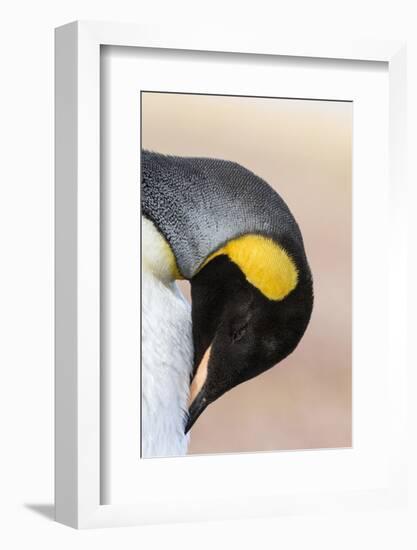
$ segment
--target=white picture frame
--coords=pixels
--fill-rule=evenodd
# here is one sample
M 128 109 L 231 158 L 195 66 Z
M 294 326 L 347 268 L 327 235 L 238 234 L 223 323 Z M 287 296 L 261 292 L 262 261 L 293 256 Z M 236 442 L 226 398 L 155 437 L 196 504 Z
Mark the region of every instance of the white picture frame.
M 404 451 L 406 350 L 404 341 L 406 312 L 405 263 L 405 234 L 404 154 L 405 146 L 405 50 L 404 43 L 387 41 L 290 43 L 271 36 L 253 36 L 219 31 L 213 36 L 209 29 L 196 29 L 186 36 L 165 28 L 107 23 L 75 22 L 56 29 L 56 344 L 56 488 L 55 501 L 57 521 L 79 528 L 129 525 L 154 522 L 259 516 L 339 507 L 344 508 L 381 504 L 391 506 L 401 501 L 405 494 Z M 388 402 L 394 437 L 388 459 L 390 472 L 385 487 L 351 492 L 316 492 L 295 490 L 278 499 L 260 495 L 248 502 L 231 494 L 229 500 L 200 502 L 198 507 L 185 500 L 180 503 L 172 494 L 163 501 L 152 502 L 152 494 L 146 507 L 133 504 L 101 504 L 100 445 L 100 321 L 100 49 L 102 45 L 273 55 L 341 60 L 380 61 L 388 63 L 389 79 L 389 167 L 391 226 L 392 241 L 389 245 L 390 265 L 396 279 L 404 282 L 389 305 L 390 311 L 400 322 L 393 336 L 396 346 L 395 374 L 389 373 L 390 391 Z

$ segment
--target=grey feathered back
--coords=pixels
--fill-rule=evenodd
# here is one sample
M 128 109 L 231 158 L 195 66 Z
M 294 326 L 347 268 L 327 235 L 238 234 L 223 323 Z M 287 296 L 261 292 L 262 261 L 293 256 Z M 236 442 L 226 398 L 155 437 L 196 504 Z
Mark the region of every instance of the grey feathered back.
M 247 233 L 254 233 L 269 236 L 285 247 L 298 263 L 306 263 L 301 233 L 295 220 L 284 201 L 265 181 L 237 163 L 219 159 L 168 156 L 142 150 L 142 186 L 141 205 L 143 214 L 154 222 L 169 243 L 175 255 L 179 269 L 186 278 L 191 278 L 209 255 L 231 239 Z

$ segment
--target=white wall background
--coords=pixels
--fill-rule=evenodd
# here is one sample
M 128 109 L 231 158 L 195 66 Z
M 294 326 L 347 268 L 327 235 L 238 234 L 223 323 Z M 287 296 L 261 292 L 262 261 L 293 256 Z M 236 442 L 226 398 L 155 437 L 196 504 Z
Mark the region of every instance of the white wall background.
M 407 39 L 409 55 L 409 182 L 417 183 L 416 170 L 413 164 L 416 149 L 417 48 L 416 23 L 412 1 L 351 0 L 347 2 L 301 0 L 297 2 L 263 1 L 252 2 L 215 0 L 205 2 L 120 0 L 110 2 L 106 0 L 36 0 L 15 0 L 2 4 L 0 11 L 0 128 L 1 150 L 0 173 L 0 471 L 0 546 L 7 549 L 22 548 L 103 548 L 225 548 L 229 547 L 260 548 L 346 548 L 411 549 L 417 546 L 417 533 L 415 526 L 417 491 L 415 466 L 416 376 L 410 367 L 410 411 L 414 421 L 410 428 L 410 463 L 414 463 L 410 484 L 412 489 L 409 510 L 381 511 L 341 516 L 280 517 L 274 520 L 133 528 L 100 531 L 78 532 L 52 522 L 53 476 L 53 27 L 77 19 L 110 20 L 147 23 L 158 22 L 182 27 L 204 23 L 230 26 L 244 26 L 248 33 L 261 32 L 266 24 L 273 32 L 304 37 L 309 34 L 321 34 Z M 416 193 L 414 189 L 409 212 L 416 211 Z M 417 280 L 415 261 L 409 279 Z M 415 351 L 409 363 L 417 364 Z M 411 231 L 416 234 L 415 214 Z M 410 299 L 416 305 L 413 287 Z

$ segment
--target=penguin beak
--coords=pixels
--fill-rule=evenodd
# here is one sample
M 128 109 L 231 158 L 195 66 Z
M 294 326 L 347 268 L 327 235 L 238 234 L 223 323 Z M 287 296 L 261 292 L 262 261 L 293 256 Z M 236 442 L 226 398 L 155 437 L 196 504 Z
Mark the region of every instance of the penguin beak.
M 198 418 L 209 404 L 205 391 L 204 385 L 207 378 L 208 366 L 211 350 L 211 345 L 206 351 L 195 373 L 190 390 L 190 403 L 187 422 L 185 429 L 185 434 L 189 431 Z
M 185 434 L 187 434 L 196 421 L 208 405 L 207 397 L 204 394 L 203 389 L 196 398 L 192 402 L 188 412 L 188 417 L 187 422 L 185 428 Z

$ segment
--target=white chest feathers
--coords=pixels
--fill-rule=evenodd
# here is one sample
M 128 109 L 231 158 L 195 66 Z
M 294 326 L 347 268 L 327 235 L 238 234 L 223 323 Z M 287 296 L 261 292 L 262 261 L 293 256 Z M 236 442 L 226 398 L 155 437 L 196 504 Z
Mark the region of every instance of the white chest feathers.
M 149 220 L 142 218 L 142 454 L 144 458 L 163 456 L 177 456 L 186 454 L 188 445 L 188 436 L 184 435 L 185 417 L 188 406 L 190 375 L 192 370 L 193 350 L 190 306 L 179 291 L 174 279 L 174 266 L 172 253 L 166 241 Z

